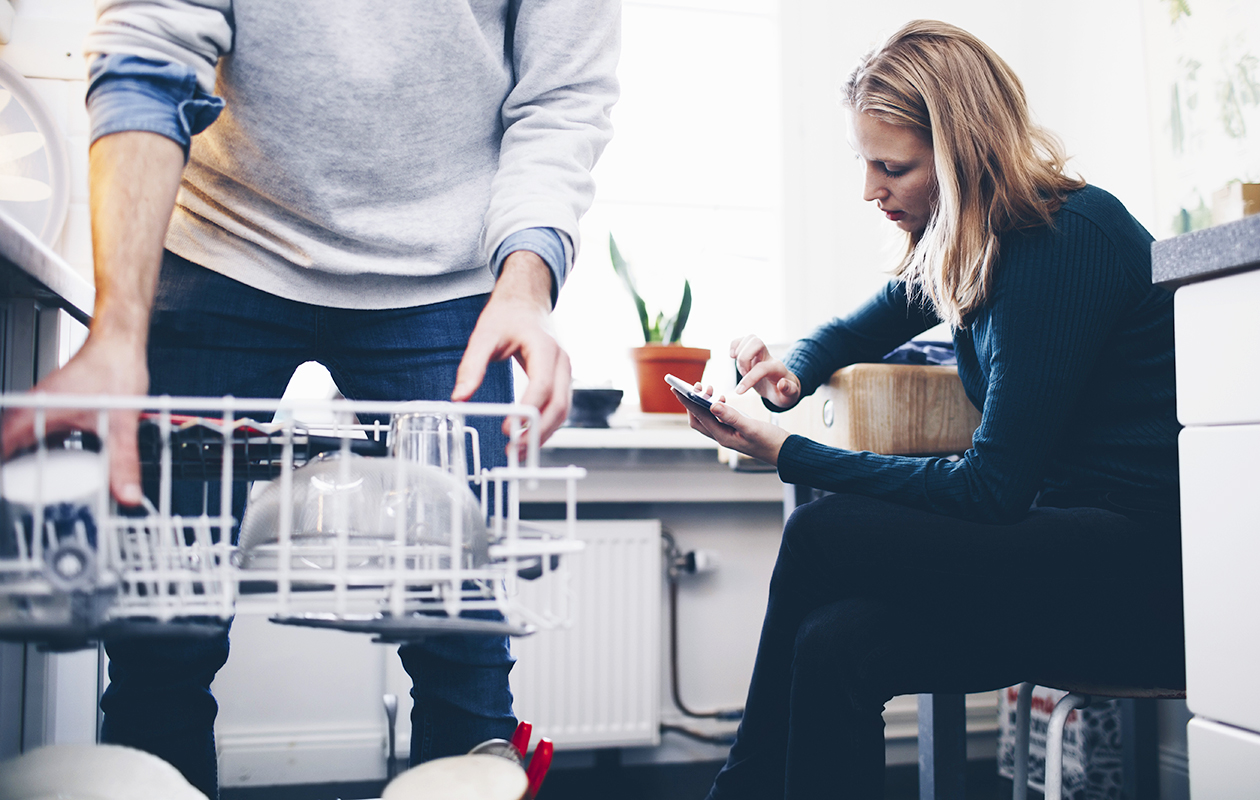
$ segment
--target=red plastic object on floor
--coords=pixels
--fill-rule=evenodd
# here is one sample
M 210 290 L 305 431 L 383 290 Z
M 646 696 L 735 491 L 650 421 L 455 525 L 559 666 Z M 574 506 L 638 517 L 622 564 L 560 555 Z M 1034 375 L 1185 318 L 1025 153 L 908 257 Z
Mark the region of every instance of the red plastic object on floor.
M 532 724 L 526 721 L 520 721 L 510 741 L 513 746 L 523 755 L 528 752 L 528 747 L 532 734 Z
M 552 741 L 545 737 L 540 740 L 531 758 L 527 770 L 528 789 L 526 797 L 532 800 L 540 789 L 551 763 L 554 749 Z

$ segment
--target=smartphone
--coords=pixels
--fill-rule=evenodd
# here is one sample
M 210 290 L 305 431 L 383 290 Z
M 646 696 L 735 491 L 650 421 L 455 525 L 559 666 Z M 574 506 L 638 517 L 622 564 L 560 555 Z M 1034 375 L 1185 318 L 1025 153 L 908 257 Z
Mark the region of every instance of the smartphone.
M 670 374 L 665 374 L 664 379 L 671 387 L 679 392 L 690 402 L 706 410 L 709 410 L 714 400 L 710 397 L 695 391 L 692 385 Z

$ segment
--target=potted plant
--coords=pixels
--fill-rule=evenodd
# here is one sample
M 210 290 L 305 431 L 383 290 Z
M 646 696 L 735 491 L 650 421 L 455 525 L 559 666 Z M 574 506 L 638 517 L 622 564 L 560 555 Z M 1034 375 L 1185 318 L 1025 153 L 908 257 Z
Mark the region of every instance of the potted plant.
M 654 318 L 650 317 L 646 304 L 639 293 L 628 263 L 621 254 L 613 236 L 609 235 L 610 256 L 614 269 L 632 296 L 640 321 L 645 341 L 644 345 L 630 350 L 635 361 L 641 411 L 652 413 L 679 413 L 685 410 L 664 381 L 664 374 L 672 374 L 689 383 L 700 381 L 711 353 L 706 349 L 685 347 L 680 344 L 680 338 L 688 320 L 692 300 L 689 281 L 684 281 L 683 296 L 677 312 L 668 318 L 660 311 Z

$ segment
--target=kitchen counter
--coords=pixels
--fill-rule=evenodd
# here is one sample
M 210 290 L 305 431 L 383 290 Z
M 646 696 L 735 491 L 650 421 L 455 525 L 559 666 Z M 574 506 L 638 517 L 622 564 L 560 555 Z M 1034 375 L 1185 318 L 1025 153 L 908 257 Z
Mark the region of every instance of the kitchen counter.
M 0 211 L 0 295 L 6 298 L 25 297 L 35 299 L 44 305 L 62 308 L 80 322 L 87 323 L 90 319 L 95 299 L 95 288 L 48 247 L 22 226 Z
M 748 503 L 783 502 L 784 488 L 775 471 L 737 472 L 719 458 L 718 444 L 687 426 L 685 415 L 648 415 L 626 412 L 612 417 L 610 428 L 561 428 L 544 445 L 540 460 L 545 467 L 573 464 L 587 468 L 587 475 L 578 490 L 582 502 Z M 523 490 L 523 502 L 563 502 L 561 488 L 543 485 L 536 490 Z
M 719 448 L 715 441 L 688 427 L 686 415 L 624 413 L 612 417 L 609 428 L 562 427 L 544 444 L 544 450 L 565 449 L 628 449 L 699 450 L 715 451 Z
M 1189 283 L 1206 280 L 1260 267 L 1260 215 L 1252 215 L 1243 219 L 1155 242 L 1152 247 L 1152 278 L 1155 283 L 1170 289 Z

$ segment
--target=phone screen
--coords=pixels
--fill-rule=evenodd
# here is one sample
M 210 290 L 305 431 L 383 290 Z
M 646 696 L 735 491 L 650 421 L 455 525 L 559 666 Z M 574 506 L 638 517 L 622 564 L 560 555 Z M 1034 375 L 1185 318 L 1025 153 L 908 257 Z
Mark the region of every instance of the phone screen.
M 671 374 L 667 374 L 664 379 L 670 386 L 679 392 L 689 401 L 707 410 L 712 406 L 713 399 L 695 391 L 691 385 Z

